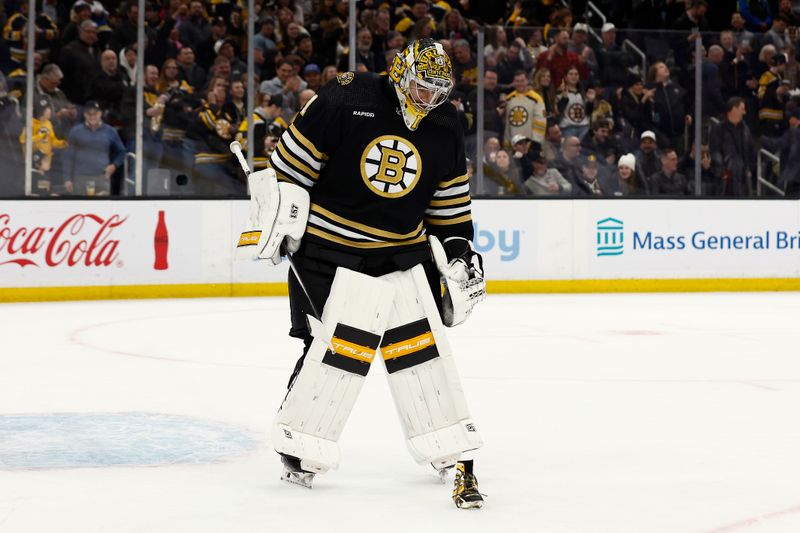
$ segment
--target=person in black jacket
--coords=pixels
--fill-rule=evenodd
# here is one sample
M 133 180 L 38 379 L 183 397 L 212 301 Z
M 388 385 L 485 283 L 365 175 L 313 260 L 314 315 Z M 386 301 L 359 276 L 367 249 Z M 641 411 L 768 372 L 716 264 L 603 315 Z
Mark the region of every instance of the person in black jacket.
M 800 196 L 800 108 L 796 108 L 789 113 L 789 127 L 780 138 L 772 139 L 766 137 L 762 138 L 763 147 L 772 152 L 777 152 L 780 156 L 781 180 L 784 184 L 786 196 L 796 197 Z
M 682 174 L 678 172 L 678 157 L 676 151 L 671 148 L 665 148 L 661 155 L 661 170 L 651 177 L 651 194 L 665 196 L 686 196 L 689 192 L 688 183 L 686 177 Z
M 651 66 L 648 72 L 648 89 L 655 89 L 653 105 L 653 126 L 658 135 L 660 146 L 669 146 L 679 150 L 683 149 L 685 130 L 686 126 L 691 125 L 692 120 L 685 110 L 685 101 L 686 91 L 670 78 L 670 70 L 664 62 L 657 62 Z
M 756 157 L 753 139 L 749 129 L 744 120 L 746 113 L 746 106 L 744 100 L 738 97 L 734 97 L 728 100 L 726 107 L 726 119 L 720 124 L 715 126 L 710 135 L 710 146 L 711 158 L 717 172 L 722 196 L 734 196 L 738 197 L 751 196 L 753 191 L 753 173 Z
M 59 59 L 58 64 L 65 75 L 61 88 L 70 100 L 76 104 L 82 104 L 86 102 L 92 79 L 99 68 L 99 55 L 94 45 L 97 41 L 97 24 L 90 20 L 84 20 L 79 27 L 79 38 L 62 48 Z

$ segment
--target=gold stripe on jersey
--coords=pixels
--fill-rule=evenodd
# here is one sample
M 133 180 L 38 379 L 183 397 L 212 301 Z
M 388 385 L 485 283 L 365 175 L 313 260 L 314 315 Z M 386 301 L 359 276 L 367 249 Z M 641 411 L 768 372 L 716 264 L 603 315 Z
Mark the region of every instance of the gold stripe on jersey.
M 319 177 L 319 173 L 305 164 L 305 163 L 295 157 L 286 147 L 283 143 L 278 143 L 276 150 L 279 154 L 279 157 L 286 163 L 288 163 L 307 177 L 312 180 L 316 181 Z
M 468 194 L 442 200 L 432 200 L 429 205 L 431 207 L 439 207 L 450 206 L 464 203 L 465 204 L 471 202 L 471 198 L 469 194 Z
M 309 225 L 306 230 L 306 233 L 316 236 L 328 241 L 354 248 L 370 249 L 403 246 L 424 242 L 427 238 L 427 235 L 423 234 L 416 238 L 403 241 L 389 242 L 366 242 L 356 241 L 338 236 L 313 226 Z
M 286 178 L 292 183 L 309 189 L 315 185 L 315 181 L 294 168 L 282 158 L 277 148 L 270 156 L 271 167 L 278 173 Z
M 418 237 L 423 230 L 423 225 L 421 222 L 413 231 L 403 234 L 395 233 L 370 226 L 347 219 L 336 214 L 316 204 L 312 203 L 310 209 L 311 212 L 326 218 L 333 223 L 342 225 L 344 230 L 356 230 L 359 232 L 364 233 L 366 238 L 376 238 L 389 239 L 397 241 L 407 240 Z
M 431 225 L 454 225 L 473 221 L 472 220 L 470 212 L 465 215 L 454 218 L 441 219 L 437 218 L 433 218 L 425 217 L 425 223 Z
M 317 149 L 314 144 L 303 135 L 297 128 L 293 122 L 290 126 L 288 130 L 292 133 L 293 137 L 299 141 L 314 157 L 323 161 L 327 160 L 328 156 L 322 152 Z
M 465 183 L 469 181 L 469 177 L 467 173 L 452 179 L 448 181 L 444 181 L 439 184 L 438 189 L 444 189 L 460 183 Z

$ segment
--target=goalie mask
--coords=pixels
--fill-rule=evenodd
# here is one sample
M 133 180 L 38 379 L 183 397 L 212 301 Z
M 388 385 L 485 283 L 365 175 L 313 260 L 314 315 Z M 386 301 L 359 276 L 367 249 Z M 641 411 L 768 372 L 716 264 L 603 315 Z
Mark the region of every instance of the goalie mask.
M 403 119 L 409 130 L 416 130 L 421 120 L 436 107 L 446 101 L 453 86 L 451 61 L 441 45 L 432 39 L 421 39 L 410 44 L 400 53 L 396 55 L 388 74 L 394 85 Z

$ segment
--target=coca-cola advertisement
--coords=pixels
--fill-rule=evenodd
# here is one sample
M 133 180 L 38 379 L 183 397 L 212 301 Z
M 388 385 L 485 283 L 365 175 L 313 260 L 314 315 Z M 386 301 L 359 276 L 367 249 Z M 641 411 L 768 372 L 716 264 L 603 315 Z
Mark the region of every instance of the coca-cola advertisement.
M 286 266 L 268 267 L 261 262 L 234 263 L 233 250 L 249 213 L 247 201 L 110 201 L 0 201 L 0 301 L 14 298 L 13 293 L 3 294 L 3 289 L 105 287 L 128 287 L 127 293 L 134 297 L 152 295 L 161 296 L 199 294 L 220 295 L 236 292 L 238 283 L 248 290 L 258 291 L 261 283 L 286 283 Z M 51 290 L 42 297 L 51 298 Z M 169 285 L 177 287 L 170 293 Z

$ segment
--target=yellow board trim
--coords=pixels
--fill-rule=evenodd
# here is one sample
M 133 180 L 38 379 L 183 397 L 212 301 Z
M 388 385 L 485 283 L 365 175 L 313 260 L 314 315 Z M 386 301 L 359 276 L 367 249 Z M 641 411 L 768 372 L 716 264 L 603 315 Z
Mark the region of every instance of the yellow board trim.
M 713 292 L 794 291 L 800 291 L 800 278 L 718 278 L 714 279 L 638 279 L 614 280 L 487 280 L 487 291 L 492 294 L 537 293 L 562 293 Z M 288 295 L 288 288 L 285 282 L 266 283 L 173 284 L 155 285 L 88 286 L 0 288 L 0 302 L 72 301 L 87 300 L 224 297 L 259 297 Z

